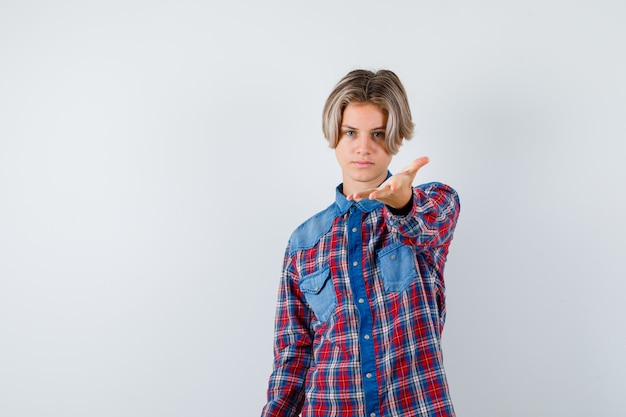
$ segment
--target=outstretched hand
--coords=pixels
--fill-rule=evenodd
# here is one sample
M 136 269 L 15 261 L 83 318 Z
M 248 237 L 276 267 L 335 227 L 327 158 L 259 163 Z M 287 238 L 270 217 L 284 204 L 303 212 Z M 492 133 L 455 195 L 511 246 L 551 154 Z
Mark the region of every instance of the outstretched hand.
M 429 162 L 429 157 L 421 157 L 416 159 L 406 168 L 390 177 L 377 188 L 370 189 L 348 195 L 346 199 L 357 201 L 364 199 L 376 200 L 398 210 L 407 205 L 411 198 L 413 193 L 412 184 L 418 170 Z

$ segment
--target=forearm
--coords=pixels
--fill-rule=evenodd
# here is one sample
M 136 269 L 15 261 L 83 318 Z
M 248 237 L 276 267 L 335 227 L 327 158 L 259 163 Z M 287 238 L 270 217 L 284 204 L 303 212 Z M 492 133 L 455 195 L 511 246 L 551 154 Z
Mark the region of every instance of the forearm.
M 385 211 L 386 221 L 392 233 L 396 233 L 400 239 L 412 246 L 434 247 L 444 245 L 451 240 L 459 213 L 460 205 L 457 193 L 450 187 L 444 184 L 436 183 L 431 183 L 414 187 L 412 205 L 406 214 L 402 213 L 402 209 L 397 210 L 386 207 Z
M 286 260 L 285 270 L 282 277 L 279 291 L 275 322 L 274 355 L 273 371 L 270 377 L 267 393 L 267 401 L 262 413 L 262 417 L 297 417 L 300 413 L 304 399 L 304 388 L 306 377 L 311 361 L 311 352 L 312 336 L 310 332 L 309 325 L 312 315 L 301 294 L 289 268 L 289 261 Z
M 262 417 L 297 417 L 300 413 L 304 399 L 304 384 L 307 372 L 310 365 L 310 354 L 304 346 L 293 345 L 276 354 L 274 365 L 274 369 L 270 377 L 267 393 L 267 401 L 262 413 Z

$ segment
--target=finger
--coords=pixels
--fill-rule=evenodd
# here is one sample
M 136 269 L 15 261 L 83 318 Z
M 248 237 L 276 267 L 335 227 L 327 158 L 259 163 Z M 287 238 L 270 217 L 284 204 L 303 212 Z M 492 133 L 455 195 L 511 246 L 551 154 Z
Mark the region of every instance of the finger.
M 391 195 L 394 189 L 393 184 L 383 184 L 378 188 L 374 190 L 369 194 L 368 198 L 372 200 L 377 200 L 383 199 Z
M 351 194 L 346 198 L 349 200 L 353 200 L 357 201 L 364 198 L 369 198 L 369 197 L 373 192 L 377 190 L 378 189 L 370 189 Z
M 425 165 L 429 163 L 429 159 L 427 156 L 423 156 L 414 160 L 403 172 L 410 174 L 414 174 Z

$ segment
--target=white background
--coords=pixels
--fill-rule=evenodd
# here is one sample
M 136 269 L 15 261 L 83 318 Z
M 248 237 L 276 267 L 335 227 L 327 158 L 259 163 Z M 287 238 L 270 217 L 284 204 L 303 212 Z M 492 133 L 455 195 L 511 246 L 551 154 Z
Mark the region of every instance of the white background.
M 255 416 L 260 412 L 271 367 L 274 306 L 284 247 L 293 228 L 332 201 L 341 172 L 321 133 L 321 109 L 331 88 L 349 69 L 394 69 L 406 86 L 417 126 L 416 135 L 392 162 L 391 170 L 399 170 L 417 156 L 428 155 L 432 162 L 417 175 L 419 183 L 438 179 L 458 189 L 463 207 L 447 265 L 448 320 L 444 335 L 444 352 L 452 395 L 459 417 L 496 417 L 626 415 L 624 396 L 626 368 L 625 244 L 626 4 L 622 0 L 554 1 L 229 1 L 1 1 L 0 6 L 0 415 L 4 417 L 62 416 L 66 417 Z

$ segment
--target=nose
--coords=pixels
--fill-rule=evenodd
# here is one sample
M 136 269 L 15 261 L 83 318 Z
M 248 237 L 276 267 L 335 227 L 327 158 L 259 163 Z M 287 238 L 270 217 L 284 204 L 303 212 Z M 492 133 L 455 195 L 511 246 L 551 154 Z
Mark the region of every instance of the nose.
M 357 138 L 356 145 L 356 150 L 358 154 L 370 154 L 372 149 L 371 148 L 371 144 L 372 146 L 371 140 L 366 136 L 368 135 L 361 135 Z

